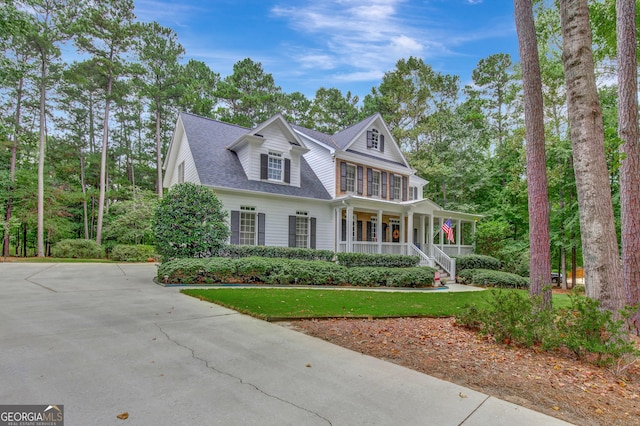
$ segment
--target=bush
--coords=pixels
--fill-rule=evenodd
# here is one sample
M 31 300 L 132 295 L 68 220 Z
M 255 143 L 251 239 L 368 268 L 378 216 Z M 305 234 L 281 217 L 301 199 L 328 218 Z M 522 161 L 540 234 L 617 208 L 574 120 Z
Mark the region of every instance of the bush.
M 420 260 L 418 256 L 383 254 L 353 253 L 342 252 L 337 254 L 338 263 L 347 267 L 353 267 L 357 266 L 362 267 L 384 267 L 401 268 L 414 267 L 418 265 Z
M 226 222 L 227 212 L 222 209 L 222 204 L 211 189 L 191 183 L 182 183 L 171 188 L 164 198 L 159 201 L 154 213 L 153 226 L 157 251 L 165 260 L 176 258 L 194 258 L 213 257 L 224 245 L 229 235 L 229 229 Z
M 110 259 L 115 261 L 132 262 L 145 262 L 149 259 L 158 260 L 158 256 L 155 252 L 155 247 L 150 245 L 130 245 L 120 244 L 114 246 L 110 254 Z
M 464 284 L 471 284 L 488 287 L 509 288 L 525 288 L 529 286 L 529 280 L 526 278 L 515 274 L 493 270 L 481 269 L 468 269 L 461 271 L 458 275 L 459 281 Z
M 500 260 L 490 256 L 483 255 L 471 254 L 472 255 L 453 256 L 456 260 L 456 270 L 458 273 L 464 270 L 473 269 L 479 269 L 500 270 L 501 264 Z
M 426 267 L 405 268 L 363 267 L 347 268 L 332 262 L 274 258 L 247 257 L 238 259 L 222 258 L 196 259 L 178 259 L 165 262 L 158 268 L 158 280 L 165 283 L 186 284 L 206 284 L 223 282 L 262 283 L 274 285 L 344 285 L 406 287 L 424 287 L 433 285 L 434 269 Z
M 236 258 L 256 256 L 270 258 L 282 258 L 306 260 L 317 260 L 332 261 L 334 257 L 334 252 L 329 250 L 320 250 L 300 248 L 265 246 L 235 245 L 227 245 L 217 251 L 217 256 L 222 257 Z
M 105 257 L 105 251 L 103 247 L 92 240 L 80 239 L 65 239 L 67 240 L 62 240 L 55 244 L 51 249 L 51 253 L 53 257 L 66 258 L 91 259 L 101 259 Z
M 467 306 L 456 318 L 457 323 L 494 337 L 497 342 L 519 345 L 528 347 L 538 345 L 546 351 L 563 347 L 573 351 L 579 358 L 591 353 L 597 355 L 596 363 L 608 365 L 627 355 L 638 356 L 639 352 L 632 341 L 625 339 L 626 331 L 623 320 L 614 321 L 610 312 L 600 310 L 598 302 L 575 293 L 571 296 L 572 306 L 568 309 L 539 309 L 539 298 L 528 298 L 520 292 L 499 290 L 493 291 L 488 306 L 481 308 L 475 305 Z

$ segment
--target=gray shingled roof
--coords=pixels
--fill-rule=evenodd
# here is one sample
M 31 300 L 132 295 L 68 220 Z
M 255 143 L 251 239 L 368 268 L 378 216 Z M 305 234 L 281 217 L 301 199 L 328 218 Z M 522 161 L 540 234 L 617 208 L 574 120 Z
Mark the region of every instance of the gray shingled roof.
M 333 139 L 339 147 L 339 148 L 344 150 L 347 145 L 355 138 L 355 136 L 368 126 L 372 118 L 377 114 L 375 114 L 337 133 L 333 137 Z
M 256 191 L 273 194 L 330 200 L 331 197 L 304 158 L 301 159 L 301 186 L 297 187 L 261 181 L 253 181 L 248 179 L 240 162 L 235 153 L 225 148 L 244 134 L 250 133 L 250 129 L 182 112 L 181 117 L 200 180 L 203 185 L 224 188 Z

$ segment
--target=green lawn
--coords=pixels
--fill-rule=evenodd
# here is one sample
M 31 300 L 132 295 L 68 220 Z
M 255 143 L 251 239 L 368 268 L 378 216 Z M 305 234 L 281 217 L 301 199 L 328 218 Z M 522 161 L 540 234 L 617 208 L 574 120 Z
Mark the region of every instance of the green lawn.
M 223 288 L 219 289 L 186 289 L 181 291 L 185 294 L 224 306 L 259 318 L 268 319 L 347 317 L 361 318 L 374 317 L 401 317 L 412 316 L 435 317 L 449 317 L 455 315 L 468 304 L 484 305 L 491 297 L 491 291 L 471 292 L 446 292 L 442 291 L 424 292 L 407 291 L 403 292 L 338 290 L 274 289 L 258 288 Z M 555 306 L 569 306 L 569 301 L 567 295 L 554 295 L 553 302 Z

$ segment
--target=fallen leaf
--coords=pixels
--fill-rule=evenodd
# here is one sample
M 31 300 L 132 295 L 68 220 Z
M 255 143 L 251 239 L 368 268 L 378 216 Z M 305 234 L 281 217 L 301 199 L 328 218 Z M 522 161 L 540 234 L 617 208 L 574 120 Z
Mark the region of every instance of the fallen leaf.
M 460 399 L 461 398 L 467 398 L 467 395 L 461 392 L 459 394 Z
M 125 413 L 122 413 L 118 415 L 117 414 L 117 418 L 121 420 L 125 420 L 128 419 L 129 415 L 128 412 L 123 412 Z
M 311 364 L 306 364 L 306 367 L 309 368 L 311 367 Z

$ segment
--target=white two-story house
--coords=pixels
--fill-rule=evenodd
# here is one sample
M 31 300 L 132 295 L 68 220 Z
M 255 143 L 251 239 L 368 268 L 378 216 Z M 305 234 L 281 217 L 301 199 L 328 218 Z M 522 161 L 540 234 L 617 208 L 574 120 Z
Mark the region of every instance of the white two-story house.
M 334 135 L 330 135 L 288 123 L 279 113 L 252 130 L 242 127 L 181 112 L 164 164 L 164 188 L 186 181 L 211 187 L 230 214 L 231 244 L 242 244 L 312 248 L 346 252 L 385 253 L 420 255 L 423 264 L 434 266 L 438 265 L 451 274 L 455 274 L 455 263 L 448 256 L 473 252 L 472 240 L 479 215 L 444 210 L 432 201 L 423 197 L 423 187 L 428 182 L 415 174 L 395 141 L 381 116 L 376 114 Z M 449 219 L 454 232 L 454 242 L 443 238 L 442 225 Z

